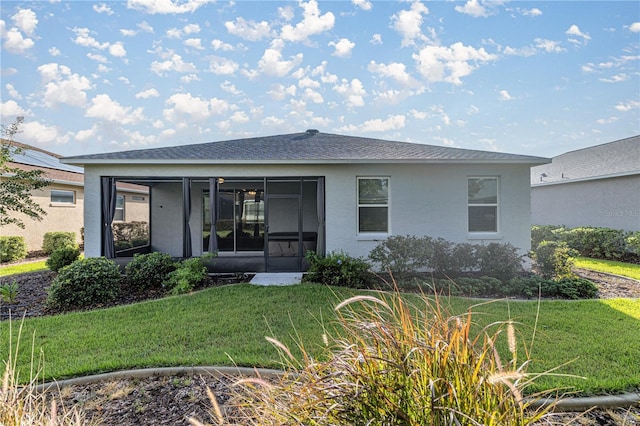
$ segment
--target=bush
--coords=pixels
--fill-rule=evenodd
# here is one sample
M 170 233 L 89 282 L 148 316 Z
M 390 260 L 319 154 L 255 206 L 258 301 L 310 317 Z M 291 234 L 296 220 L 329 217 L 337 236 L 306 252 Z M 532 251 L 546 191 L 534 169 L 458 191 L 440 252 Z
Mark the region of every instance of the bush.
M 25 242 L 24 237 L 18 236 L 0 236 L 0 262 L 9 262 L 23 259 L 27 256 L 27 251 Z
M 414 236 L 407 235 L 405 236 L 390 236 L 384 241 L 378 244 L 369 254 L 369 259 L 375 263 L 380 264 L 380 270 L 392 273 L 395 278 L 402 278 L 427 266 L 429 257 L 428 252 L 428 237 L 420 239 Z
M 477 247 L 476 254 L 479 265 L 479 270 L 481 274 L 493 277 L 506 282 L 523 272 L 523 257 L 518 253 L 518 249 L 510 244 L 491 243 Z
M 89 258 L 78 260 L 66 267 L 61 269 L 59 273 L 54 279 L 48 291 L 47 305 L 55 309 L 64 310 L 80 309 L 112 302 L 117 298 L 119 294 L 121 277 L 118 266 L 111 260 L 103 258 Z
M 175 268 L 175 264 L 169 254 L 157 252 L 145 254 L 135 254 L 132 261 L 126 265 L 125 270 L 128 280 L 133 289 L 139 291 L 144 291 L 154 289 L 161 289 L 168 276 Z
M 437 300 L 422 299 L 414 305 L 398 294 L 382 294 L 377 297 L 363 294 L 346 300 L 337 306 L 336 339 L 326 335 L 327 350 L 322 356 L 313 357 L 304 352 L 305 342 L 296 343 L 303 351 L 303 357 L 295 358 L 286 346 L 273 338 L 267 338 L 280 351 L 285 370 L 280 380 L 268 381 L 251 378 L 241 379 L 233 386 L 230 405 L 238 407 L 238 417 L 230 419 L 228 424 L 329 425 L 525 425 L 538 422 L 548 409 L 528 410 L 532 400 L 523 398 L 524 388 L 532 383 L 526 372 L 528 361 L 518 359 L 515 329 L 512 321 L 496 324 L 498 331 L 479 330 L 473 326 L 472 313 L 454 316 Z M 499 355 L 496 346 L 506 347 Z
M 147 222 L 141 221 L 133 221 L 131 222 L 121 222 L 113 223 L 112 225 L 116 247 L 126 248 L 143 246 L 149 243 L 149 228 Z
M 57 272 L 64 267 L 69 265 L 78 259 L 80 255 L 80 250 L 76 247 L 66 246 L 57 249 L 53 251 L 50 256 L 46 261 L 46 265 L 51 271 Z
M 574 264 L 572 258 L 577 254 L 575 250 L 569 248 L 567 244 L 563 242 L 547 241 L 543 241 L 532 253 L 532 258 L 535 263 L 537 271 L 543 278 L 550 279 L 554 278 L 557 279 L 573 277 L 572 268 Z
M 334 251 L 322 258 L 317 255 L 312 251 L 307 251 L 305 257 L 310 266 L 308 271 L 304 276 L 304 281 L 330 285 L 354 288 L 369 288 L 374 282 L 373 274 L 371 273 L 369 264 L 361 258 L 354 258 L 347 255 L 341 251 Z
M 54 251 L 59 248 L 67 246 L 77 247 L 76 238 L 74 232 L 47 232 L 44 236 L 43 242 L 42 249 L 45 254 L 50 255 Z
M 549 225 L 533 225 L 531 233 L 531 248 L 534 249 L 543 241 L 561 241 L 561 235 L 567 229 L 563 226 Z
M 572 248 L 578 251 L 582 256 L 594 258 L 611 259 L 618 259 L 624 256 L 627 251 L 626 246 L 626 238 L 628 233 L 622 230 L 606 228 L 582 227 L 567 230 L 562 233 L 563 240 Z
M 176 295 L 190 292 L 207 277 L 207 268 L 205 267 L 201 258 L 191 258 L 180 262 L 175 270 L 169 273 L 168 277 L 164 284 L 171 294 Z
M 15 278 L 12 282 L 8 283 L 0 283 L 0 302 L 4 302 L 8 304 L 12 304 L 16 302 L 18 293 L 18 284 Z

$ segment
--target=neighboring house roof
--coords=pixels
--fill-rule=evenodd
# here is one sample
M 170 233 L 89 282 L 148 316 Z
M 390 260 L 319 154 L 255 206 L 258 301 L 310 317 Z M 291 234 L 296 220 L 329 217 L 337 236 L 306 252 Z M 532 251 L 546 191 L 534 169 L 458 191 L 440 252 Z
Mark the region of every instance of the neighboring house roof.
M 333 163 L 351 163 L 355 162 L 376 163 L 394 162 L 443 163 L 469 162 L 480 163 L 516 163 L 539 164 L 547 163 L 549 159 L 539 157 L 454 148 L 412 143 L 321 133 L 315 130 L 308 130 L 303 133 L 261 137 L 169 147 L 67 157 L 61 160 L 68 164 L 86 165 L 91 164 L 176 164 L 180 163 L 227 164 L 242 164 Z
M 634 175 L 640 174 L 640 135 L 591 147 L 565 153 L 553 158 L 551 163 L 531 168 L 531 186 L 539 186 L 589 180 Z

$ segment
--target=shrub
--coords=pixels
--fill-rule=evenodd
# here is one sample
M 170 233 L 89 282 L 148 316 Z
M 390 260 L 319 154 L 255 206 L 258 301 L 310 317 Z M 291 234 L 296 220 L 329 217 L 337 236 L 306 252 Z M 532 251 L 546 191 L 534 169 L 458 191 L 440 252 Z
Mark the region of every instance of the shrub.
M 596 285 L 588 280 L 580 278 L 565 278 L 558 280 L 549 279 L 534 276 L 530 277 L 516 277 L 509 281 L 508 285 L 504 288 L 506 296 L 510 296 L 532 298 L 539 296 L 543 298 L 580 299 L 588 299 L 597 297 L 598 289 Z
M 59 273 L 54 279 L 48 291 L 47 305 L 55 309 L 68 310 L 85 308 L 111 302 L 117 298 L 119 294 L 121 277 L 118 266 L 111 260 L 103 258 L 89 258 L 78 260 L 66 267 L 61 269 Z
M 47 232 L 44 236 L 43 242 L 42 249 L 45 254 L 50 255 L 54 251 L 59 248 L 66 246 L 70 246 L 75 247 L 77 246 L 75 234 L 74 232 Z
M 629 234 L 626 239 L 627 253 L 638 255 L 640 255 L 640 231 L 636 232 L 634 232 Z
M 27 256 L 27 251 L 25 242 L 24 237 L 18 236 L 0 236 L 0 262 L 9 262 L 23 259 Z
M 597 286 L 590 281 L 582 278 L 564 278 L 556 282 L 557 288 L 557 296 L 562 298 L 573 299 L 580 299 L 595 298 L 597 294 L 598 290 Z
M 187 293 L 191 292 L 194 288 L 206 278 L 207 274 L 207 269 L 204 265 L 202 259 L 198 257 L 187 259 L 179 263 L 174 271 L 170 272 L 167 279 L 164 284 L 171 294 L 175 295 Z
M 70 246 L 64 246 L 53 251 L 50 256 L 46 261 L 46 265 L 51 271 L 57 272 L 64 267 L 70 265 L 79 258 L 80 254 L 79 248 Z
M 126 265 L 125 270 L 128 280 L 133 289 L 139 291 L 144 291 L 152 289 L 161 289 L 163 282 L 167 280 L 168 274 L 175 269 L 175 265 L 170 255 L 158 252 L 144 254 L 135 254 L 133 259 L 130 263 Z
M 15 303 L 17 299 L 18 291 L 18 285 L 15 279 L 10 283 L 0 283 L 0 301 L 10 304 Z
M 506 282 L 523 272 L 523 257 L 518 253 L 518 249 L 511 244 L 489 243 L 488 245 L 478 246 L 476 250 L 476 254 L 478 259 L 480 273 L 489 276 L 496 278 L 504 282 Z
M 612 259 L 619 259 L 627 252 L 626 247 L 626 238 L 628 233 L 622 230 L 606 228 L 582 227 L 565 230 L 562 234 L 563 240 L 572 248 L 576 250 L 583 256 L 595 258 Z
M 407 235 L 405 236 L 390 236 L 384 241 L 378 244 L 369 254 L 369 259 L 373 262 L 379 264 L 382 271 L 387 271 L 393 274 L 394 277 L 399 278 L 406 276 L 419 270 L 427 266 L 429 257 L 428 252 L 430 239 L 427 237 L 420 239 L 414 236 Z
M 513 322 L 500 323 L 497 332 L 473 330 L 471 313 L 455 317 L 437 300 L 422 299 L 414 306 L 398 294 L 376 296 L 362 295 L 345 300 L 336 307 L 338 321 L 335 340 L 326 336 L 327 352 L 318 358 L 304 354 L 300 359 L 294 357 L 286 346 L 273 338 L 267 338 L 280 352 L 286 370 L 281 379 L 269 382 L 251 378 L 240 379 L 232 389 L 231 405 L 239 408 L 238 418 L 230 419 L 230 424 L 327 425 L 530 425 L 544 417 L 544 410 L 527 410 L 532 401 L 523 399 L 522 392 L 531 382 L 524 371 L 528 361 L 522 362 L 517 356 L 517 345 Z M 495 345 L 503 338 L 508 349 L 499 355 Z
M 564 226 L 548 225 L 533 225 L 531 233 L 531 248 L 534 249 L 543 241 L 560 241 L 562 237 L 561 236 L 566 229 Z
M 360 258 L 353 258 L 341 251 L 334 251 L 321 258 L 312 251 L 306 251 L 305 258 L 310 266 L 304 277 L 304 281 L 309 282 L 314 282 L 327 285 L 331 285 L 355 288 L 369 288 L 374 282 L 374 278 L 370 270 L 369 264 L 364 260 Z
M 532 252 L 532 258 L 536 265 L 537 270 L 543 278 L 549 279 L 554 278 L 559 279 L 573 276 L 572 269 L 574 263 L 572 257 L 576 255 L 576 251 L 568 247 L 565 242 L 544 241 Z

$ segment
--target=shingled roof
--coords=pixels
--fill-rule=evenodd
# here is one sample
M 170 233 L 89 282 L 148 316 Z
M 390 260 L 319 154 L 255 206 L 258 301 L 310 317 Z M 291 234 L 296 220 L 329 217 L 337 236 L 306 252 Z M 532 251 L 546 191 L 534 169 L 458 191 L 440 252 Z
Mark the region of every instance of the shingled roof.
M 539 157 L 445 147 L 413 143 L 389 141 L 377 139 L 321 133 L 315 130 L 309 130 L 303 133 L 261 137 L 169 147 L 67 157 L 63 159 L 64 163 L 81 165 L 98 164 L 190 164 L 198 163 L 217 164 L 268 164 L 307 163 L 400 162 L 452 162 L 545 164 L 549 159 Z
M 634 175 L 640 175 L 640 135 L 591 147 L 565 153 L 553 158 L 551 163 L 531 168 L 531 185 L 536 186 L 565 183 L 577 181 Z

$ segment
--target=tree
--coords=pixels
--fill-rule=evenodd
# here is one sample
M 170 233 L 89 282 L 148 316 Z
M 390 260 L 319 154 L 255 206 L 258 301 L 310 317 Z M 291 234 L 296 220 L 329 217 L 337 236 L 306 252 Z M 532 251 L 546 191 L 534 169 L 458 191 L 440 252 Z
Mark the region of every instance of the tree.
M 24 117 L 19 117 L 9 126 L 2 125 L 2 138 L 0 142 L 0 226 L 14 224 L 23 229 L 25 225 L 23 220 L 14 213 L 21 213 L 35 220 L 41 220 L 46 213 L 39 204 L 32 200 L 32 191 L 48 186 L 50 182 L 43 177 L 44 172 L 40 170 L 24 170 L 17 167 L 13 167 L 9 164 L 14 156 L 24 151 L 21 147 L 16 146 L 13 139 L 16 134 L 20 132 L 19 128 L 24 121 Z

